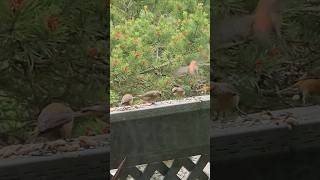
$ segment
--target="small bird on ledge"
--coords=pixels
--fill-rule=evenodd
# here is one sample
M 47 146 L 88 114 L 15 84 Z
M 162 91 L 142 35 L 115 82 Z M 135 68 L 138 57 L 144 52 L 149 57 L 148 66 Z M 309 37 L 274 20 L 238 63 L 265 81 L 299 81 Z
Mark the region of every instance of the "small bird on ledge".
M 47 105 L 41 112 L 38 118 L 38 122 L 37 126 L 38 128 L 38 132 L 40 136 L 43 136 L 50 140 L 62 138 L 70 138 L 72 133 L 74 118 L 80 116 L 81 116 L 81 114 L 73 112 L 73 110 L 69 107 L 62 103 L 52 103 L 48 105 Z
M 133 102 L 134 97 L 132 97 L 134 96 L 130 94 L 126 94 L 122 97 L 121 101 L 120 106 L 131 106 Z
M 176 97 L 180 97 L 180 98 L 184 96 L 185 96 L 185 92 L 183 88 L 179 86 L 180 87 L 174 87 L 172 88 L 172 92 Z
M 214 110 L 217 114 L 215 118 L 213 115 L 213 120 L 218 120 L 220 115 L 221 112 L 224 119 L 225 117 L 227 112 L 235 109 L 242 114 L 246 114 L 240 110 L 239 106 L 240 96 L 233 86 L 227 83 L 219 82 L 212 82 L 210 83 L 211 93 L 213 99 L 211 99 L 211 106 L 213 110 L 212 114 Z
M 38 135 L 44 137 L 49 140 L 62 139 L 71 138 L 74 123 L 74 119 L 79 117 L 90 116 L 94 116 L 99 118 L 107 116 L 108 109 L 108 103 L 103 103 L 83 108 L 79 111 L 75 112 L 69 107 L 63 103 L 52 103 L 43 108 L 38 118 L 37 125 Z
M 135 96 L 141 99 L 146 102 L 153 104 L 155 104 L 156 100 L 161 97 L 161 92 L 156 90 L 152 90 L 154 91 L 149 91 L 141 95 L 139 95 Z

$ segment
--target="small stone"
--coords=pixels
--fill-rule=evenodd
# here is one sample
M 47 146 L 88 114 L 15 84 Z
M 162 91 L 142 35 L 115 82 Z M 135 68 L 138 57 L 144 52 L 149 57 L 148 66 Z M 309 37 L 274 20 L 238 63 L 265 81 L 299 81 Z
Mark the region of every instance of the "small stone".
M 47 144 L 50 145 L 52 147 L 62 146 L 66 145 L 67 142 L 65 140 L 59 139 L 61 140 L 57 140 L 49 143 Z
M 292 100 L 296 101 L 300 99 L 300 95 L 294 95 L 292 98 Z

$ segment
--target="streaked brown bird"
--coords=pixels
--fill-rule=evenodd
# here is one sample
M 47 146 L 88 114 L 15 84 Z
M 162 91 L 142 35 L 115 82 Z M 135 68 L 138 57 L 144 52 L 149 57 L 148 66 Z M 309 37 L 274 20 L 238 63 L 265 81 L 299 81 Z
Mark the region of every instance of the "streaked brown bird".
M 52 103 L 48 105 L 41 111 L 41 112 L 38 118 L 38 132 L 40 136 L 43 136 L 50 140 L 62 138 L 70 138 L 72 133 L 73 123 L 75 117 L 82 116 L 80 115 L 82 114 L 73 112 L 73 110 L 69 107 L 62 103 Z
M 146 102 L 153 104 L 155 103 L 157 99 L 161 97 L 161 92 L 156 90 L 152 90 L 154 91 L 149 91 L 141 95 L 135 96 L 141 99 Z
M 122 98 L 120 105 L 129 106 L 131 106 L 133 102 L 134 97 L 130 94 L 125 94 Z
M 100 117 L 106 116 L 108 112 L 108 104 L 106 103 L 102 103 L 98 104 L 87 107 L 81 109 L 80 112 L 82 115 L 80 116 L 85 116 L 90 115 Z
M 213 117 L 213 121 L 219 119 L 220 113 L 222 113 L 224 119 L 225 117 L 227 112 L 235 109 L 242 114 L 246 114 L 240 110 L 239 105 L 240 96 L 233 86 L 229 84 L 220 82 L 211 82 L 210 85 L 211 89 L 211 93 L 213 98 L 211 101 L 211 107 L 213 107 L 212 112 L 216 112 L 217 113 L 216 117 Z
M 172 88 L 172 92 L 175 96 L 179 97 L 183 97 L 185 94 L 185 92 L 183 88 L 181 87 L 174 87 Z

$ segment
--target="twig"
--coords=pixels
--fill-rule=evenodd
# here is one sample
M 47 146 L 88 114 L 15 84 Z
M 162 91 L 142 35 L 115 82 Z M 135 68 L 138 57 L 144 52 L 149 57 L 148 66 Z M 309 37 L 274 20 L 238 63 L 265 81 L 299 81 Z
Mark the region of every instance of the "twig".
M 126 157 L 125 157 L 120 164 L 117 169 L 116 173 L 115 174 L 112 178 L 112 180 L 116 180 L 120 174 L 121 171 L 126 160 Z
M 168 61 L 170 62 L 167 62 L 157 67 L 152 67 L 145 70 L 139 73 L 140 74 L 144 74 L 149 72 L 155 70 L 159 69 L 170 64 L 172 62 Z
M 278 96 L 278 97 L 282 103 L 283 103 L 290 106 L 291 107 L 295 107 L 295 106 L 285 101 L 282 96 L 280 92 L 279 91 L 279 86 L 275 85 L 276 92 Z
M 243 44 L 244 44 L 248 41 L 246 40 L 242 41 L 240 41 L 232 43 L 228 43 L 224 45 L 222 45 L 222 46 L 217 48 L 216 50 L 228 49 L 229 48 Z

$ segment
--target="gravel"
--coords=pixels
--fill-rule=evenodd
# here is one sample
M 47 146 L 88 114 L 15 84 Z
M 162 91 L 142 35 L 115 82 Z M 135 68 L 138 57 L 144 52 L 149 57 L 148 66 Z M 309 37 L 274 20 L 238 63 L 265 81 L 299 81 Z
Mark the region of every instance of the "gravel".
M 108 139 L 107 135 L 100 135 L 98 136 L 81 136 L 77 138 L 73 139 L 63 140 L 62 139 L 54 141 L 38 143 L 34 144 L 22 144 L 6 146 L 0 149 L 0 159 L 13 159 L 21 157 L 42 156 L 51 156 L 56 154 L 60 154 L 65 152 L 69 152 L 82 151 L 88 149 L 93 149 L 101 147 L 105 147 L 109 145 Z

